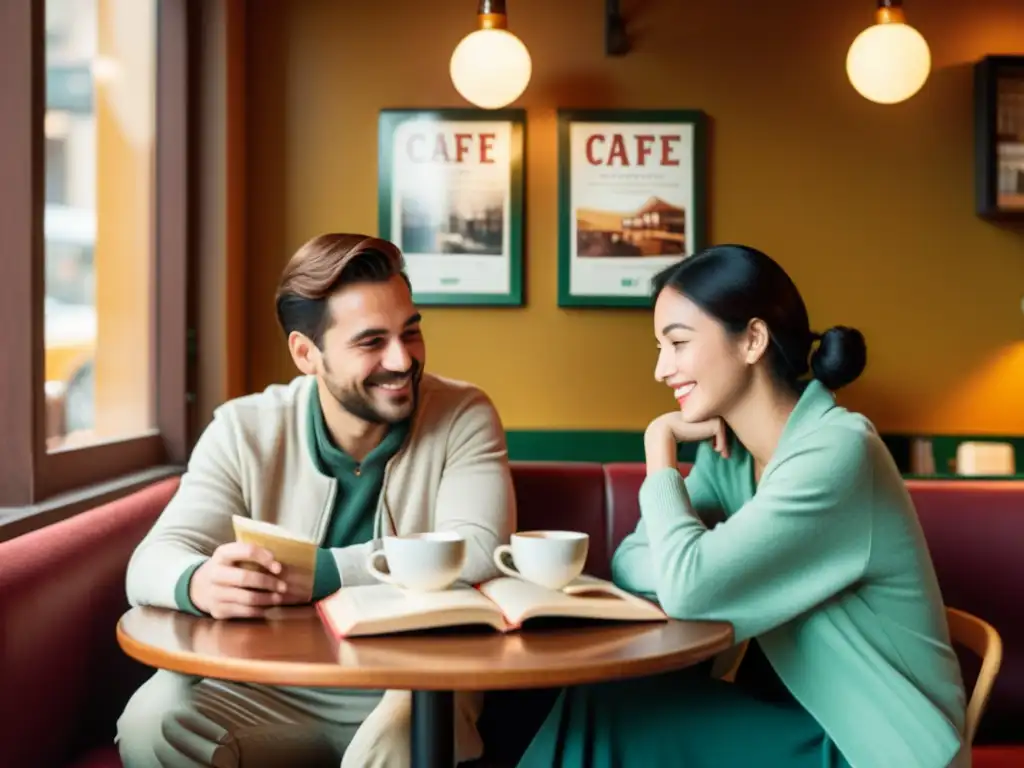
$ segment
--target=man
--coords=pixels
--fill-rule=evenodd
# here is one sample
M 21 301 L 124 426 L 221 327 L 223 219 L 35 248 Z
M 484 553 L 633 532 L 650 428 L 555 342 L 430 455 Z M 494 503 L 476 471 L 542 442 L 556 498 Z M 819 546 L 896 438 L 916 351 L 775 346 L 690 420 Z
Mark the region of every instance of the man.
M 399 250 L 386 241 L 361 235 L 327 234 L 307 242 L 286 265 L 277 294 L 277 313 L 300 378 L 223 404 L 196 445 L 178 492 L 135 552 L 128 566 L 127 593 L 132 605 L 152 605 L 209 615 L 216 619 L 260 618 L 270 607 L 311 602 L 345 586 L 374 583 L 364 566 L 366 556 L 380 536 L 436 530 L 457 531 L 467 539 L 467 560 L 462 579 L 474 583 L 493 576 L 492 552 L 515 529 L 516 513 L 502 425 L 487 395 L 471 385 L 424 374 L 425 344 Z M 187 677 L 161 669 L 134 694 L 118 724 L 118 743 L 125 768 L 171 767 L 338 766 L 345 768 L 394 768 L 409 764 L 410 693 L 262 686 Z M 233 541 L 233 514 L 269 521 L 320 543 L 313 583 L 290 577 L 267 550 Z M 457 696 L 456 748 L 460 761 L 477 758 L 483 750 L 476 728 L 480 695 Z

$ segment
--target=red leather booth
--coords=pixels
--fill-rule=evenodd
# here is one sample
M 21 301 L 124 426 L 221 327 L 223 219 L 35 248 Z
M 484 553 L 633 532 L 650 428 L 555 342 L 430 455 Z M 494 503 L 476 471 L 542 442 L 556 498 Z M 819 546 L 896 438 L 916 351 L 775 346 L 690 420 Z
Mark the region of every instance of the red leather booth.
M 4 768 L 120 768 L 113 742 L 116 719 L 132 691 L 151 673 L 122 654 L 113 636 L 117 619 L 127 607 L 124 592 L 125 567 L 132 551 L 176 490 L 177 480 L 167 480 L 113 503 L 0 544 L 0 682 L 4 715 L 0 720 L 0 765 Z M 1024 612 L 1017 601 L 1024 588 L 1024 483 L 979 481 L 908 481 L 934 558 L 947 603 L 985 618 L 1000 631 L 1005 645 L 1003 666 L 976 740 L 974 768 L 1024 767 Z M 587 531 L 592 536 L 588 571 L 607 577 L 611 553 L 638 518 L 637 493 L 644 471 L 639 464 L 555 463 L 515 463 L 514 478 L 520 513 L 519 529 L 570 528 Z M 550 702 L 552 691 L 495 693 L 486 707 L 482 724 L 488 752 L 480 766 L 512 765 Z M 965 672 L 971 685 L 977 665 L 964 655 Z

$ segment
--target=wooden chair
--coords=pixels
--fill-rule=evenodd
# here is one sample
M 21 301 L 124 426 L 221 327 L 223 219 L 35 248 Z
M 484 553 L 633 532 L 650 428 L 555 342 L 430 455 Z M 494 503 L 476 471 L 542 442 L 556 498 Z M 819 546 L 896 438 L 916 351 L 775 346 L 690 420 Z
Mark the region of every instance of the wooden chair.
M 736 674 L 745 655 L 750 640 L 746 640 L 721 653 L 716 656 L 711 671 L 712 677 L 718 678 L 731 683 L 735 681 Z
M 969 699 L 965 717 L 965 743 L 971 746 L 980 721 L 988 702 L 990 694 L 1001 665 L 1003 652 L 1001 636 L 991 625 L 978 617 L 964 611 L 947 607 L 947 617 L 952 643 L 962 645 L 980 657 L 982 662 L 981 667 Z M 736 674 L 745 655 L 749 641 L 745 641 L 716 657 L 712 672 L 714 676 L 734 683 Z
M 947 607 L 947 619 L 953 643 L 962 645 L 980 657 L 982 664 L 968 702 L 965 720 L 965 742 L 972 745 L 977 728 L 988 702 L 991 691 L 1001 665 L 1003 652 L 1001 636 L 991 625 L 978 617 L 964 611 Z

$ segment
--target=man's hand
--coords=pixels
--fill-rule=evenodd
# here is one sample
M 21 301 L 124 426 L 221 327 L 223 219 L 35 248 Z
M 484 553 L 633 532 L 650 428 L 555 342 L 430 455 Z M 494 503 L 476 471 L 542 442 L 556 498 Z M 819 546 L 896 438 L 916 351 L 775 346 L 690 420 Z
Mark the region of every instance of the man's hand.
M 196 608 L 217 619 L 261 617 L 267 608 L 285 603 L 289 585 L 279 577 L 284 568 L 267 549 L 249 544 L 232 542 L 218 546 L 211 558 L 195 571 L 189 584 L 189 596 Z M 256 565 L 260 570 L 252 569 Z

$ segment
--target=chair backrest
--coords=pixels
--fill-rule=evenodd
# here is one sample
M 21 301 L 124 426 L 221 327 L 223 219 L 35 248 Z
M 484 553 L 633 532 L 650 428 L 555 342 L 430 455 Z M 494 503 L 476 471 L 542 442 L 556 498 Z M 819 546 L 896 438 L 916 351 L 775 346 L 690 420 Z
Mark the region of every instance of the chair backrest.
M 1002 662 L 1002 640 L 997 631 L 987 622 L 965 611 L 947 607 L 947 619 L 953 643 L 962 645 L 981 659 L 981 667 L 969 699 L 965 718 L 964 735 L 966 744 L 972 744 Z M 711 676 L 733 683 L 750 641 L 746 640 L 716 657 Z
M 965 647 L 980 657 L 981 667 L 969 699 L 965 719 L 965 740 L 967 744 L 973 743 L 974 737 L 1002 662 L 1002 640 L 996 629 L 980 618 L 962 610 L 947 607 L 947 617 L 952 641 Z
M 711 676 L 730 683 L 734 682 L 740 666 L 744 658 L 749 645 L 750 640 L 745 640 L 715 657 L 711 672 Z

